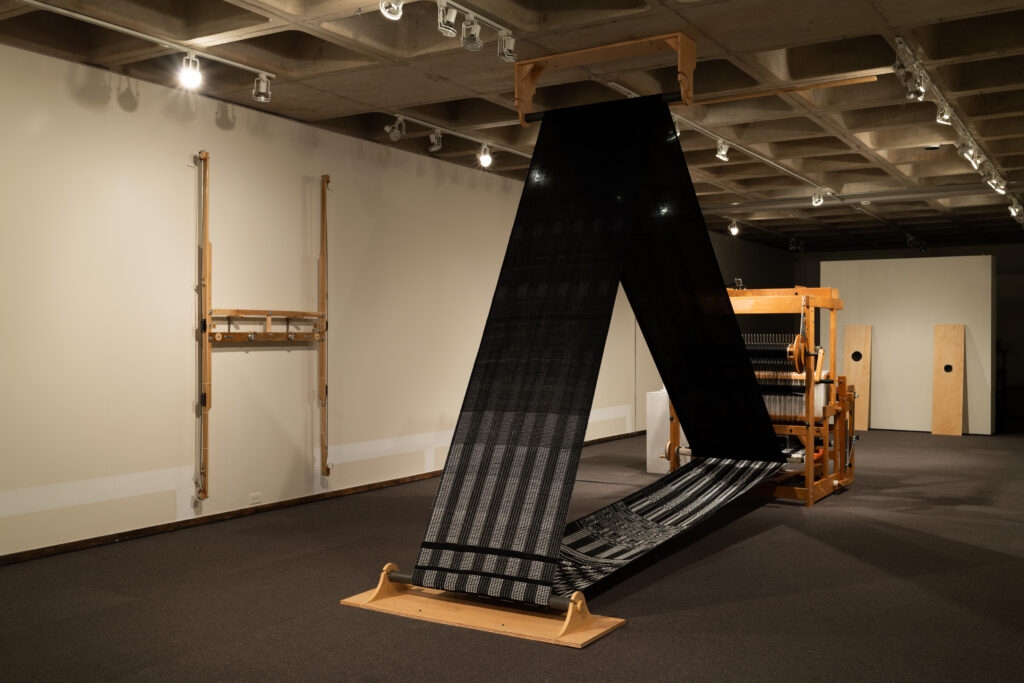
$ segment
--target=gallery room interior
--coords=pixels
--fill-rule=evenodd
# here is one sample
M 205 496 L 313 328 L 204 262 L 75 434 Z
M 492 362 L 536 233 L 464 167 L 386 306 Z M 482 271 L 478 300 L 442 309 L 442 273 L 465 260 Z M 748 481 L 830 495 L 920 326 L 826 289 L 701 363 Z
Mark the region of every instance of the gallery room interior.
M 0 310 L 5 340 L 0 360 L 0 669 L 5 680 L 793 680 L 1018 680 L 1024 661 L 1024 207 L 1024 1 L 934 0 L 564 0 L 0 0 L 2 119 Z

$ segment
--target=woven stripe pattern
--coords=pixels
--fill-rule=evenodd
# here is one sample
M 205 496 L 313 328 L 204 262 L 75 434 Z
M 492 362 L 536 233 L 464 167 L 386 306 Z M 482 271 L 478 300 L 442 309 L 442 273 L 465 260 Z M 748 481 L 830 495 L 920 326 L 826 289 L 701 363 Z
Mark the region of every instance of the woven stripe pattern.
M 541 129 L 466 394 L 413 575 L 417 585 L 546 605 L 560 564 L 566 517 L 618 286 L 622 284 L 695 454 L 769 461 L 781 459 L 717 265 L 667 107 L 656 97 L 548 112 Z M 639 545 L 663 522 L 642 517 Z M 621 121 L 618 135 L 608 138 L 605 134 L 608 120 Z
M 717 510 L 778 470 L 781 465 L 775 462 L 734 460 L 718 458 L 704 458 L 694 460 L 632 495 L 573 522 L 566 528 L 559 564 L 554 582 L 554 593 L 564 595 L 585 590 L 706 519 Z

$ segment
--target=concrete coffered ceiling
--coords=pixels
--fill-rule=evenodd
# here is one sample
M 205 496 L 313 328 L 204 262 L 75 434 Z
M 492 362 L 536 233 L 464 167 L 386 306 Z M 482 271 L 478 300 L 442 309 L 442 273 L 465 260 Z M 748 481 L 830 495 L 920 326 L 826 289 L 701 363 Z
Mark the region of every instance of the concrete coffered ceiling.
M 459 4 L 512 31 L 520 60 L 681 30 L 697 42 L 696 105 L 673 109 L 682 118 L 679 135 L 710 231 L 725 231 L 733 219 L 740 225 L 740 238 L 782 248 L 818 250 L 1024 242 L 1024 230 L 1007 209 L 1024 191 L 1024 2 L 1003 0 L 550 0 L 461 0 Z M 512 65 L 496 58 L 497 33 L 484 26 L 482 51 L 470 52 L 437 31 L 435 0 L 405 0 L 402 20 L 389 22 L 368 0 L 45 0 L 50 4 L 273 73 L 271 102 L 259 105 L 251 97 L 253 74 L 202 58 L 204 95 L 470 167 L 483 140 L 495 146 L 493 173 L 524 179 L 538 126 L 520 127 L 513 101 Z M 182 54 L 166 47 L 11 0 L 0 0 L 0 42 L 128 75 L 173 86 Z M 535 110 L 671 91 L 675 86 L 674 58 L 668 54 L 548 73 L 538 82 Z M 957 150 L 957 131 L 936 121 L 936 89 L 1008 187 L 1006 196 L 995 193 Z M 901 37 L 933 83 L 922 102 L 908 101 L 906 84 L 893 72 Z M 411 118 L 405 136 L 393 143 L 383 129 L 400 114 Z M 440 152 L 428 152 L 428 135 L 436 126 L 468 136 L 445 135 Z M 874 82 L 796 90 L 792 88 L 872 76 Z M 732 143 L 727 162 L 715 158 L 717 137 Z M 810 204 L 817 187 L 832 192 L 819 207 Z

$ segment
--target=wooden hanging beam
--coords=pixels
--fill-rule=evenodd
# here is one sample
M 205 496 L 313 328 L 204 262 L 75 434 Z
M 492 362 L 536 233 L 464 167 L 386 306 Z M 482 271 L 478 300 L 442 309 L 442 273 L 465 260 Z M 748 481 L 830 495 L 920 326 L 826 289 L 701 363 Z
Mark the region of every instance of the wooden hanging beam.
M 517 108 L 521 125 L 528 126 L 527 115 L 531 113 L 537 81 L 544 72 L 664 52 L 677 52 L 677 76 L 682 103 L 689 104 L 693 102 L 693 74 L 696 64 L 696 43 L 683 33 L 672 33 L 537 58 L 517 61 L 514 66 L 515 104 Z
M 695 99 L 689 103 L 680 102 L 672 103 L 671 107 L 696 106 L 759 98 L 782 94 L 807 91 L 817 89 L 868 83 L 877 81 L 877 76 L 863 76 L 865 77 L 849 78 L 804 85 L 790 86 L 733 95 Z

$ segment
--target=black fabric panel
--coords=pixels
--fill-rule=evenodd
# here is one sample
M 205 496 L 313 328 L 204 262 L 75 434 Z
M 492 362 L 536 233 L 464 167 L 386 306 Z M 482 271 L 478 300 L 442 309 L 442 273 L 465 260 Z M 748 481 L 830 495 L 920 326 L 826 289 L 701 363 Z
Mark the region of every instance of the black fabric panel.
M 695 454 L 755 461 L 781 460 L 703 222 L 667 107 L 656 96 L 547 113 L 543 123 L 469 384 L 413 576 L 418 585 L 546 605 L 554 582 L 569 502 L 618 285 L 621 280 Z M 641 526 L 649 530 L 666 523 L 652 517 Z M 613 120 L 615 136 L 606 135 Z

